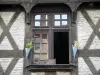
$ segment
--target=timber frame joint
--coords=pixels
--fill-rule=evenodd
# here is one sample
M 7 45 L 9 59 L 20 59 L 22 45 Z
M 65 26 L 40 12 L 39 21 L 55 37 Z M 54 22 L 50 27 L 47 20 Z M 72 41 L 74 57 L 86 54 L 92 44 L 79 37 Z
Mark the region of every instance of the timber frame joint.
M 29 13 L 31 10 L 33 6 L 34 8 L 35 4 L 30 2 L 31 3 L 24 3 L 20 4 L 25 8 L 26 13 Z
M 66 3 L 70 8 L 72 12 L 72 26 L 75 26 L 76 24 L 77 13 L 77 9 L 82 2 L 69 2 L 71 3 Z
M 30 19 L 31 21 L 30 17 L 31 19 L 30 14 L 31 10 L 35 5 L 35 4 L 31 2 L 29 3 L 22 3 L 21 5 L 25 8 L 26 14 L 26 19 L 25 19 L 27 24 L 29 25 L 31 23 Z

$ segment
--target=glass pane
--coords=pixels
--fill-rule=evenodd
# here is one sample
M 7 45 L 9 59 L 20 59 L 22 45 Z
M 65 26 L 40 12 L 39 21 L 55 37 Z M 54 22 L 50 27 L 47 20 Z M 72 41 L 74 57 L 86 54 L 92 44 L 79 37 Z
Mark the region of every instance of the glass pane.
M 60 19 L 60 15 L 55 15 L 54 18 L 56 19 Z
M 62 19 L 67 19 L 67 15 L 65 14 L 63 14 L 62 17 Z
M 62 21 L 62 25 L 67 25 L 67 21 Z
M 47 43 L 48 42 L 47 38 L 47 34 L 42 34 L 42 43 Z
M 40 53 L 40 44 L 35 44 L 34 47 L 35 45 L 34 49 L 34 53 Z
M 47 21 L 48 17 L 46 14 L 46 19 Z
M 41 15 L 36 15 L 35 18 L 35 20 L 40 20 L 41 19 Z
M 35 34 L 35 43 L 40 43 L 40 34 Z
M 48 26 L 48 22 L 46 20 L 46 26 Z
M 36 61 L 42 60 L 46 60 L 47 58 L 47 54 L 42 54 L 42 52 L 40 56 L 40 54 L 34 54 L 34 57 L 35 61 L 38 60 Z
M 40 60 L 46 60 L 47 58 L 47 54 L 41 54 L 41 56 Z
M 40 58 L 40 54 L 34 54 L 34 58 L 33 56 L 34 60 L 35 65 L 36 64 L 39 64 Z
M 42 21 L 41 25 L 43 26 L 47 26 L 48 21 L 47 23 L 47 21 Z
M 42 44 L 42 52 L 44 53 L 48 53 L 48 44 Z
M 35 26 L 40 26 L 40 21 L 35 21 Z
M 60 26 L 60 21 L 55 21 L 55 26 Z

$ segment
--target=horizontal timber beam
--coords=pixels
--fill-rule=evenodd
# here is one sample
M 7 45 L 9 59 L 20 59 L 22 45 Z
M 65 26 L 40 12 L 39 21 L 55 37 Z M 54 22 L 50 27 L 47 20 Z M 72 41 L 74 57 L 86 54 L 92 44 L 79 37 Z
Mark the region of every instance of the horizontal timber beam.
M 93 49 L 95 50 L 92 49 L 90 50 L 78 50 L 78 56 L 81 57 L 100 57 L 100 49 Z
M 17 57 L 22 58 L 23 56 L 23 51 L 19 50 L 21 51 L 11 50 L 0 50 L 0 58 L 4 58 Z

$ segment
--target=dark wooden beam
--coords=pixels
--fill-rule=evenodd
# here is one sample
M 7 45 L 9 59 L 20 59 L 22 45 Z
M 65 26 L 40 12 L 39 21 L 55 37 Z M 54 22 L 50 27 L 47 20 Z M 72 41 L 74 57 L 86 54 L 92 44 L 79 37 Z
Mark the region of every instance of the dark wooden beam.
M 90 25 L 93 31 L 88 40 L 87 41 L 86 45 L 84 47 L 85 50 L 89 49 L 91 45 L 91 44 L 93 41 L 96 35 L 97 35 L 100 40 L 100 35 L 99 31 L 100 25 L 100 18 L 96 25 L 94 23 L 88 14 L 85 10 L 82 10 L 81 13 L 82 13 L 84 17 Z
M 5 25 L 4 21 L 0 15 L 0 25 L 3 30 L 3 31 L 0 37 L 0 44 L 2 42 L 5 36 L 7 36 L 14 50 L 19 50 L 19 49 L 11 34 L 9 31 L 9 30 L 17 18 L 19 16 L 20 12 L 16 12 L 12 18 L 11 19 L 7 26 Z
M 4 73 L 4 71 L 0 63 L 0 74 Z
M 91 71 L 93 75 L 99 75 L 94 66 L 92 62 L 89 58 L 90 57 L 83 57 L 84 60 L 88 66 Z
M 14 68 L 17 63 L 19 59 L 20 58 L 13 58 L 13 59 L 10 64 L 7 68 L 4 74 L 5 75 L 10 75 L 10 74 Z
M 100 49 L 95 49 L 93 50 L 79 50 L 78 52 L 78 56 L 81 57 L 100 57 Z
M 61 71 L 65 71 L 69 72 L 74 70 L 74 68 L 75 70 L 77 66 L 73 64 L 54 64 L 52 65 L 48 64 L 50 65 L 43 64 L 45 65 L 41 64 L 42 65 L 35 64 L 30 65 L 25 67 L 26 68 L 30 71 L 33 72 L 35 71 L 38 72 L 42 71 L 46 72 L 50 72 Z
M 0 50 L 0 58 L 9 58 L 16 57 L 23 58 L 23 51 L 21 50 L 18 51 L 14 50 Z
M 86 11 L 83 10 L 81 11 L 84 17 L 90 25 L 93 30 L 93 31 L 98 37 L 100 40 L 100 35 L 99 31 L 98 27 L 99 29 L 98 25 L 97 28 L 91 19 Z M 100 20 L 99 19 L 99 21 L 100 21 Z

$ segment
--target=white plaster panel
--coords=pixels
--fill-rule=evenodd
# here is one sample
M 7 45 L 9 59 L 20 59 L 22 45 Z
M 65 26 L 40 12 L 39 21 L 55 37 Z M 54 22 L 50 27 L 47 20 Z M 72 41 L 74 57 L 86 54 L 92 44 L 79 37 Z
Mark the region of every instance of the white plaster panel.
M 77 33 L 79 44 L 79 49 L 83 49 L 89 37 L 93 31 L 89 24 L 84 17 L 80 11 L 78 11 L 77 18 Z
M 32 73 L 30 74 L 32 75 L 45 75 L 45 72 L 34 72 Z
M 100 57 L 89 57 L 97 71 L 99 71 L 100 67 Z
M 92 20 L 95 25 L 96 25 L 98 21 L 100 18 L 100 10 L 86 10 L 86 11 Z
M 10 64 L 13 58 L 0 58 L 0 62 L 2 69 L 3 67 L 4 72 L 5 72 L 7 68 Z
M 25 29 L 25 16 L 24 12 L 21 12 L 17 19 L 16 20 L 13 24 L 10 30 L 10 32 L 16 43 L 20 50 L 23 50 L 24 48 L 24 43 Z
M 8 25 L 8 24 L 15 12 L 0 12 L 0 14 L 6 25 Z
M 56 72 L 57 75 L 70 75 L 70 72 Z
M 3 29 L 1 27 L 0 25 L 0 37 L 3 31 Z
M 78 75 L 93 75 L 89 68 L 81 56 L 80 58 L 79 56 L 78 61 Z
M 89 49 L 89 50 L 96 49 L 100 49 L 100 41 L 98 37 L 96 35 L 92 43 L 91 44 L 90 48 Z
M 23 75 L 23 58 L 20 58 L 15 66 L 12 71 L 10 75 Z
M 13 50 L 13 49 L 6 35 L 0 45 L 0 50 Z

